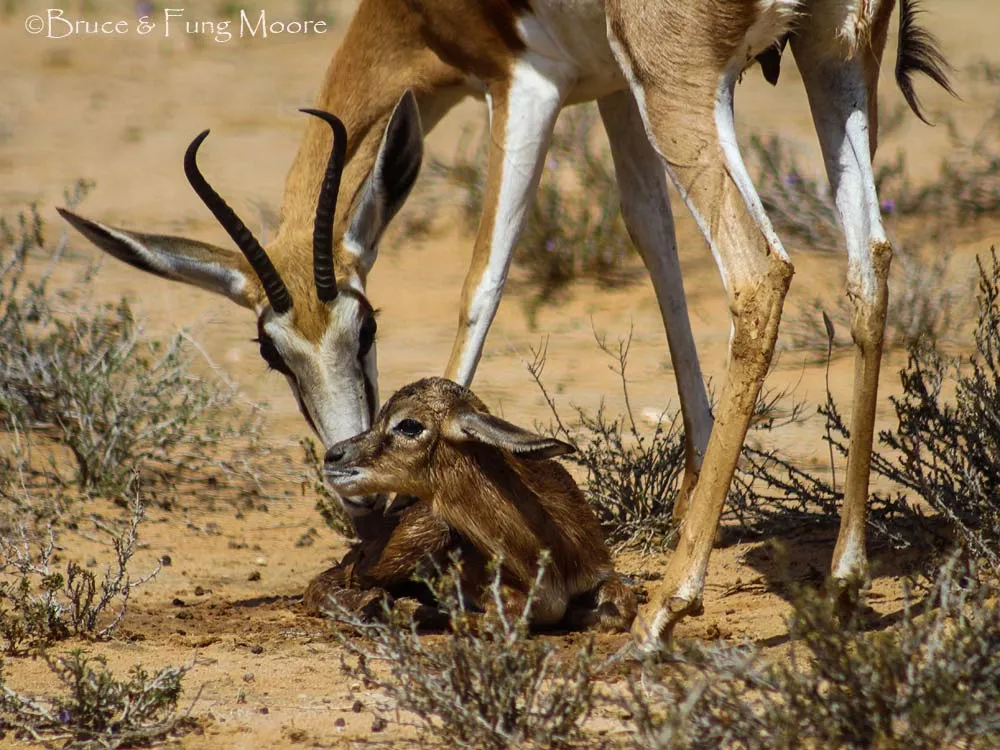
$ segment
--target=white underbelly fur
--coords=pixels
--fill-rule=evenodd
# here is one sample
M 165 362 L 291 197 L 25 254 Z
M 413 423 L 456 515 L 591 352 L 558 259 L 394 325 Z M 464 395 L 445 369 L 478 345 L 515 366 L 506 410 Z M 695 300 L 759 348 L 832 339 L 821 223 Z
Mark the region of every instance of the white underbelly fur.
M 625 88 L 627 84 L 613 56 L 607 37 L 603 0 L 536 0 L 532 4 L 534 12 L 520 18 L 517 25 L 519 34 L 529 52 L 555 61 L 573 68 L 576 80 L 567 97 L 566 104 L 593 100 Z

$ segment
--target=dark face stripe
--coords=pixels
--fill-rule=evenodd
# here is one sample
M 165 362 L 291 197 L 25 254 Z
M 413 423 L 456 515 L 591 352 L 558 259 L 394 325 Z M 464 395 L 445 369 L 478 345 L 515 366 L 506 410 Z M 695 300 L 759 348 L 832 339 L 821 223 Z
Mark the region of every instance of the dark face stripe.
M 342 286 L 338 288 L 338 293 L 356 300 L 366 314 L 374 312 L 374 308 L 363 294 L 350 287 Z
M 288 377 L 297 404 L 302 415 L 311 429 L 317 436 L 320 434 L 307 408 L 299 390 L 297 378 L 293 375 L 289 375 Z
M 375 420 L 377 404 L 375 403 L 376 399 L 374 385 L 368 376 L 362 362 L 362 376 L 364 381 L 365 395 L 368 408 L 369 424 L 370 426 L 374 424 Z
M 369 425 L 374 424 L 377 408 L 374 383 L 369 378 L 365 367 L 364 358 L 358 358 L 364 384 L 365 396 L 368 409 Z M 361 309 L 360 316 L 375 315 L 375 310 L 364 294 L 360 293 L 351 287 L 341 287 L 338 292 L 357 301 Z

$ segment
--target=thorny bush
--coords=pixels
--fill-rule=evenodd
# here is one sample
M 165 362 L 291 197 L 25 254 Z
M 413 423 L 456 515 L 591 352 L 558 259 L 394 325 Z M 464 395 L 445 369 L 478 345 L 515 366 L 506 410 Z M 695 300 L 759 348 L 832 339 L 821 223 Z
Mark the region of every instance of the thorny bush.
M 190 666 L 167 666 L 151 674 L 139 665 L 133 666 L 126 680 L 117 679 L 106 669 L 103 657 L 87 657 L 82 651 L 76 650 L 62 657 L 44 657 L 66 694 L 46 699 L 20 693 L 7 685 L 0 669 L 0 739 L 6 731 L 19 740 L 38 742 L 71 750 L 113 750 L 120 747 L 148 746 L 188 732 L 193 728 L 194 720 L 176 713 L 182 680 Z
M 123 620 L 132 591 L 154 577 L 159 570 L 158 566 L 144 575 L 134 579 L 128 572 L 128 565 L 136 550 L 139 526 L 144 516 L 144 507 L 137 488 L 132 498 L 130 517 L 123 530 L 97 521 L 97 528 L 109 536 L 115 559 L 106 568 L 102 578 L 74 560 L 69 560 L 63 568 L 56 563 L 56 532 L 50 523 L 41 538 L 36 538 L 18 519 L 0 526 L 0 633 L 6 653 L 19 653 L 45 646 L 71 636 L 79 636 L 102 639 L 114 633 Z
M 472 611 L 466 601 L 454 569 L 424 580 L 449 623 L 447 631 L 439 637 L 421 637 L 412 615 L 386 609 L 382 618 L 374 622 L 332 605 L 327 614 L 343 627 L 337 636 L 346 653 L 344 668 L 349 674 L 381 692 L 388 703 L 374 708 L 380 716 L 390 716 L 401 710 L 407 712 L 422 731 L 453 747 L 496 749 L 525 746 L 561 747 L 581 738 L 581 726 L 589 714 L 593 700 L 595 658 L 589 645 L 564 658 L 554 647 L 530 636 L 529 615 L 544 568 L 544 560 L 523 611 L 513 616 L 505 612 L 498 566 L 492 582 L 490 611 L 484 614 Z M 364 696 L 371 703 L 371 693 Z
M 800 590 L 789 625 L 793 644 L 787 658 L 771 658 L 754 646 L 687 643 L 677 650 L 666 666 L 647 666 L 641 685 L 635 683 L 623 704 L 635 718 L 636 748 L 741 748 L 767 750 L 799 748 L 890 748 L 995 747 L 1000 738 L 1000 716 L 995 709 L 1000 696 L 1000 610 L 997 587 L 977 584 L 954 558 L 942 568 L 931 594 L 920 605 L 907 596 L 895 627 L 879 632 L 865 632 L 858 617 L 843 619 L 831 600 L 813 591 Z

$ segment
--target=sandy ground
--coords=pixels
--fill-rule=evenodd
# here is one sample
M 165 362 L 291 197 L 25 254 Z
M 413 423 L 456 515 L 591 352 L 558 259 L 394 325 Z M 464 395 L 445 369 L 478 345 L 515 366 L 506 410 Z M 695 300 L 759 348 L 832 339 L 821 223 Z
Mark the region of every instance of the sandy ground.
M 186 185 L 180 158 L 191 137 L 207 126 L 214 131 L 202 165 L 222 194 L 248 218 L 275 208 L 304 124 L 296 108 L 309 105 L 355 4 L 332 3 L 333 29 L 326 35 L 221 43 L 181 33 L 46 39 L 25 33 L 25 18 L 46 8 L 28 1 L 0 24 L 0 211 L 6 214 L 33 200 L 42 204 L 51 235 L 63 229 L 53 209 L 74 179 L 85 176 L 98 184 L 80 211 L 115 224 L 151 232 L 179 233 L 222 244 L 228 240 Z M 338 652 L 323 622 L 303 615 L 297 598 L 307 580 L 344 551 L 344 543 L 325 531 L 309 497 L 237 516 L 225 503 L 209 508 L 193 496 L 178 511 L 152 511 L 135 568 L 141 572 L 166 553 L 173 561 L 137 597 L 120 639 L 89 647 L 119 670 L 139 661 L 148 667 L 194 660 L 186 692 L 204 731 L 183 739 L 183 747 L 263 747 L 302 743 L 337 747 L 372 741 L 393 742 L 394 734 L 370 735 L 371 715 L 351 710 L 365 690 L 340 675 Z M 677 401 L 658 312 L 648 280 L 642 275 L 629 287 L 606 292 L 581 282 L 559 306 L 543 308 L 532 330 L 522 309 L 526 291 L 513 281 L 492 330 L 475 389 L 494 408 L 518 423 L 548 418 L 524 365 L 532 348 L 548 337 L 547 384 L 563 406 L 607 404 L 613 414 L 623 409 L 618 382 L 594 342 L 594 330 L 614 340 L 634 328 L 630 365 L 632 399 L 640 414 Z M 378 348 L 382 397 L 408 381 L 441 372 L 451 347 L 460 289 L 471 247 L 471 237 L 451 231 L 414 243 L 390 231 L 369 284 L 369 297 L 381 311 Z M 155 336 L 187 328 L 251 399 L 269 402 L 267 427 L 276 441 L 294 439 L 307 432 L 282 377 L 268 373 L 249 340 L 255 333 L 252 317 L 227 301 L 192 288 L 166 284 L 109 259 L 98 277 L 100 294 L 110 300 L 126 294 Z M 752 640 L 776 647 L 784 641 L 787 604 L 767 587 L 780 572 L 766 544 L 735 544 L 714 552 L 703 615 L 680 626 L 679 636 Z M 976 59 L 995 56 L 994 0 L 956 0 L 932 5 L 928 16 L 957 70 L 961 102 L 920 83 L 929 112 L 947 111 L 961 124 L 980 123 L 985 104 L 961 72 Z M 729 325 L 717 271 L 692 220 L 678 202 L 675 211 L 693 323 L 706 377 L 721 382 Z M 816 168 L 820 162 L 803 91 L 790 60 L 785 61 L 780 87 L 772 89 L 752 70 L 739 90 L 737 108 L 741 129 L 791 137 Z M 910 118 L 880 146 L 887 155 L 903 147 L 916 178 L 931 177 L 947 153 L 947 134 Z M 816 295 L 842 288 L 846 260 L 794 252 L 797 273 L 789 296 L 789 314 Z M 813 355 L 785 347 L 769 383 L 796 386 L 795 396 L 814 405 L 824 398 L 824 372 Z M 827 567 L 834 537 L 826 530 L 791 538 L 793 577 L 813 577 Z M 797 462 L 824 463 L 821 420 L 811 418 L 772 437 Z M 482 105 L 463 103 L 428 137 L 430 151 L 446 157 L 465 124 L 483 122 Z M 899 610 L 898 561 L 877 556 L 872 605 L 883 614 Z M 998 227 L 981 224 L 958 233 L 955 276 L 967 273 Z M 887 425 L 903 354 L 890 351 L 885 360 L 878 419 Z M 40 662 L 13 658 L 6 666 L 13 686 L 34 687 L 49 680 Z M 841 356 L 832 363 L 832 390 L 839 403 L 848 404 L 853 363 Z M 88 18 L 135 20 L 128 3 L 98 2 Z M 625 572 L 659 571 L 663 561 L 631 554 L 618 561 Z M 82 266 L 100 253 L 75 234 L 70 239 L 73 262 Z M 883 74 L 884 101 L 890 109 L 901 101 L 888 65 Z M 268 4 L 274 15 L 295 18 L 297 3 Z M 310 526 L 322 530 L 315 546 L 294 545 Z M 67 554 L 89 556 L 93 549 L 83 540 Z M 601 648 L 616 648 L 623 638 L 608 636 Z

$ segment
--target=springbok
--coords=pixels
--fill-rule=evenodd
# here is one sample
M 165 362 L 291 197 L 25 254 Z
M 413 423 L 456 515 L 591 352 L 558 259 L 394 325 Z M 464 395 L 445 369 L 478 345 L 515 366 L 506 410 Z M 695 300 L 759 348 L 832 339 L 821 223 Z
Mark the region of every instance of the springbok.
M 864 538 L 867 490 L 891 251 L 881 221 L 871 165 L 877 138 L 877 82 L 894 0 L 362 0 L 329 69 L 314 106 L 341 115 L 351 136 L 341 185 L 351 200 L 342 201 L 333 222 L 335 299 L 319 298 L 307 256 L 330 136 L 321 123 L 311 121 L 287 179 L 278 234 L 267 250 L 275 273 L 249 265 L 241 256 L 196 241 L 127 232 L 65 213 L 66 217 L 105 250 L 145 270 L 217 291 L 256 311 L 262 356 L 289 379 L 304 414 L 327 446 L 369 427 L 376 402 L 374 320 L 363 290 L 387 222 L 410 191 L 421 157 L 422 134 L 468 93 L 485 97 L 490 108 L 490 146 L 483 212 L 459 310 L 459 329 L 445 374 L 465 386 L 471 382 L 507 276 L 512 251 L 522 229 L 557 114 L 564 105 L 596 98 L 611 145 L 626 225 L 649 271 L 666 329 L 684 420 L 687 452 L 682 497 L 674 512 L 683 529 L 663 584 L 632 627 L 640 644 L 654 649 L 681 616 L 699 611 L 711 545 L 751 412 L 772 353 L 792 266 L 761 205 L 736 143 L 733 107 L 735 85 L 743 71 L 759 58 L 769 81 L 776 81 L 783 48 L 789 41 L 801 71 L 846 239 L 849 260 L 847 294 L 853 306 L 856 370 L 845 506 L 832 566 L 834 578 L 854 587 L 868 575 Z M 712 419 L 686 311 L 665 177 L 669 176 L 708 240 L 727 291 L 732 317 L 727 379 Z M 916 24 L 917 0 L 901 0 L 896 78 L 910 107 L 922 118 L 911 75 L 921 71 L 951 92 L 936 42 Z M 379 512 L 364 514 L 370 503 L 344 501 L 362 535 L 381 524 Z M 273 275 L 283 279 L 279 306 L 266 295 Z
M 493 415 L 470 390 L 443 378 L 427 378 L 403 387 L 384 405 L 371 429 L 328 449 L 324 469 L 327 480 L 341 495 L 375 497 L 390 493 L 415 498 L 377 543 L 361 542 L 340 567 L 311 583 L 304 598 L 308 608 L 321 610 L 328 597 L 336 602 L 346 588 L 391 590 L 410 583 L 422 565 L 433 564 L 443 570 L 454 550 L 463 553 L 462 584 L 470 599 L 484 609 L 489 603 L 488 560 L 500 560 L 505 609 L 517 614 L 523 613 L 531 585 L 538 578 L 540 553 L 548 550 L 551 560 L 542 572 L 529 617 L 534 625 L 566 624 L 574 628 L 594 625 L 605 630 L 626 630 L 636 615 L 636 597 L 616 574 L 597 518 L 570 474 L 553 457 L 573 452 L 573 446 L 553 438 L 531 433 Z

